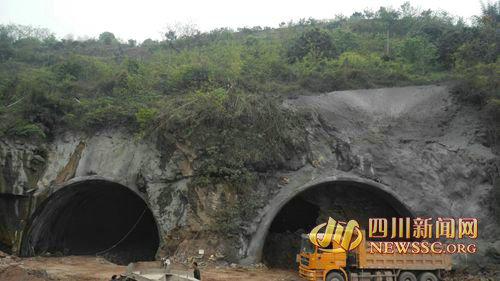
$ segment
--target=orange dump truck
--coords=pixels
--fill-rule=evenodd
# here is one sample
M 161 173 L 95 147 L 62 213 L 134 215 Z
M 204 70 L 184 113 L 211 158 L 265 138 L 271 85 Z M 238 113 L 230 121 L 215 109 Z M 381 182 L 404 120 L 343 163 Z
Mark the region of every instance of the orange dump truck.
M 356 249 L 349 252 L 332 253 L 322 251 L 316 246 L 311 243 L 307 235 L 302 235 L 302 243 L 300 252 L 297 256 L 297 261 L 299 264 L 299 274 L 303 279 L 313 281 L 321 280 L 326 281 L 436 281 L 440 280 L 441 271 L 446 270 L 451 270 L 451 256 L 444 254 L 401 254 L 397 253 L 391 254 L 370 253 L 367 249 L 367 243 L 361 243 Z

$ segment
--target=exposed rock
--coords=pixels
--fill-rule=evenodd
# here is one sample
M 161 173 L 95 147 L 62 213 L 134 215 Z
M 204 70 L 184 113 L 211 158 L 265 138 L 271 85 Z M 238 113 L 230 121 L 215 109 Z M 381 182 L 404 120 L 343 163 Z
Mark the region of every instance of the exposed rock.
M 213 240 L 210 247 L 199 246 L 206 249 L 214 249 L 207 255 L 223 254 L 227 259 L 246 260 L 252 263 L 260 262 L 260 253 L 269 225 L 284 204 L 299 193 L 319 183 L 340 179 L 360 181 L 388 192 L 417 215 L 430 216 L 477 217 L 480 222 L 480 241 L 491 246 L 481 249 L 477 257 L 486 261 L 497 261 L 498 245 L 493 244 L 499 237 L 499 159 L 489 142 L 478 110 L 456 104 L 445 86 L 420 86 L 414 87 L 368 90 L 344 91 L 319 95 L 301 96 L 286 102 L 285 106 L 310 112 L 307 122 L 306 154 L 282 155 L 284 164 L 278 170 L 263 163 L 253 163 L 257 181 L 249 193 L 253 198 L 239 201 L 252 201 L 246 211 L 252 216 L 238 222 L 239 236 L 229 240 L 219 237 Z M 184 247 L 186 257 L 192 255 L 188 246 L 191 241 L 205 241 L 207 237 L 215 237 L 213 224 L 218 213 L 240 199 L 234 190 L 222 184 L 208 183 L 204 186 L 195 186 L 191 177 L 196 174 L 199 157 L 190 144 L 162 138 L 137 140 L 123 131 L 104 131 L 92 136 L 70 133 L 58 136 L 49 144 L 35 145 L 5 140 L 0 141 L 0 193 L 19 196 L 4 198 L 0 220 L 10 227 L 6 231 L 0 227 L 0 242 L 14 244 L 29 217 L 49 196 L 71 181 L 83 181 L 94 176 L 124 185 L 132 190 L 145 200 L 155 217 L 164 243 L 168 239 L 172 249 Z M 27 193 L 36 188 L 31 206 Z
M 45 147 L 42 145 L 21 144 L 14 142 L 0 140 L 0 193 L 19 195 L 24 195 L 26 191 L 36 186 L 36 185 L 44 171 L 46 163 L 45 158 Z
M 77 168 L 81 158 L 81 156 L 85 147 L 85 143 L 84 141 L 80 141 L 80 143 L 76 146 L 75 150 L 71 155 L 68 162 L 59 173 L 57 176 L 55 180 L 55 184 L 61 184 L 71 179 L 75 176 Z
M 353 159 L 351 159 L 352 155 L 351 153 L 349 144 L 345 142 L 338 142 L 335 147 L 335 151 L 336 159 L 338 163 L 337 168 L 338 169 L 345 172 L 350 171 L 353 167 Z
M 484 139 L 476 137 L 484 127 L 478 110 L 454 103 L 445 86 L 422 86 L 399 88 L 334 92 L 322 95 L 302 96 L 288 102 L 290 107 L 296 106 L 314 112 L 308 131 L 308 140 L 312 169 L 307 166 L 297 171 L 281 175 L 289 178 L 289 183 L 273 196 L 254 221 L 257 226 L 249 244 L 246 262 L 251 263 L 259 260 L 267 229 L 284 202 L 295 196 L 304 189 L 329 180 L 343 179 L 359 181 L 370 180 L 370 185 L 386 190 L 413 211 L 415 215 L 437 218 L 441 216 L 462 217 L 477 217 L 480 222 L 480 241 L 495 241 L 500 233 L 498 221 L 498 202 L 492 179 L 498 177 L 499 158 L 490 147 L 484 145 Z M 484 259 L 488 247 L 479 247 L 479 254 L 469 256 L 469 264 L 477 258 L 475 265 L 494 261 L 490 258 Z M 325 147 L 332 147 L 330 153 Z

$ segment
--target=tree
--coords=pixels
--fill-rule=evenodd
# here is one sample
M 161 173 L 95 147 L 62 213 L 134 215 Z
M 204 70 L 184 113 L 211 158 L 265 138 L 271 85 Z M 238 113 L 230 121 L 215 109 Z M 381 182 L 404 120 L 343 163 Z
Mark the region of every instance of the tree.
M 453 65 L 456 57 L 454 55 L 460 46 L 470 37 L 466 28 L 461 30 L 452 30 L 447 32 L 440 36 L 437 43 L 438 55 L 438 60 L 445 68 L 450 69 Z
M 462 45 L 458 48 L 454 54 L 455 60 L 455 66 L 458 68 L 468 68 L 473 66 L 478 63 L 482 63 L 486 64 L 495 63 L 497 60 L 500 47 L 498 36 L 500 13 L 500 1 L 495 4 L 488 3 L 487 5 L 482 5 L 482 15 L 477 17 L 475 26 L 467 29 L 467 36 Z
M 477 21 L 484 25 L 496 27 L 499 22 L 500 24 L 500 1 L 495 2 L 497 3 L 491 3 L 489 2 L 485 4 L 482 1 L 481 4 L 482 15 L 477 18 Z
M 377 13 L 377 18 L 379 18 L 379 20 L 383 22 L 386 28 L 387 36 L 385 55 L 390 58 L 390 32 L 393 26 L 399 17 L 399 12 L 394 10 L 383 7 L 381 7 Z
M 405 61 L 410 63 L 414 66 L 416 70 L 422 73 L 426 73 L 428 69 L 432 67 L 434 64 L 436 58 L 437 48 L 426 39 L 422 37 L 418 36 L 419 37 L 412 37 L 405 39 L 400 49 L 400 55 Z
M 113 43 L 117 42 L 117 39 L 116 39 L 114 34 L 110 32 L 104 32 L 99 35 L 99 42 L 103 43 L 106 45 L 110 45 Z
M 356 33 L 346 30 L 338 29 L 334 31 L 332 36 L 335 43 L 336 48 L 338 49 L 340 55 L 341 53 L 348 51 L 352 51 L 358 49 L 360 44 L 359 45 L 360 40 Z
M 164 34 L 165 38 L 168 40 L 174 40 L 178 38 L 186 38 L 195 36 L 200 34 L 200 32 L 197 27 L 196 24 L 192 23 L 184 23 L 176 22 L 176 23 L 168 25 Z
M 39 40 L 43 40 L 55 36 L 48 29 L 29 26 L 16 24 L 10 24 L 8 25 L 0 25 L 0 32 L 7 34 L 8 37 L 15 41 L 17 40 L 29 38 L 34 38 Z
M 14 55 L 14 49 L 12 45 L 13 40 L 12 39 L 9 35 L 7 31 L 1 25 L 0 30 L 0 62 L 6 61 L 7 60 Z
M 166 40 L 169 41 L 173 41 L 177 39 L 177 36 L 175 31 L 173 30 L 168 30 L 164 35 Z
M 290 47 L 287 52 L 288 60 L 292 63 L 305 57 L 306 55 L 311 54 L 316 57 L 324 57 L 331 58 L 339 55 L 335 46 L 329 33 L 326 31 L 317 27 L 315 27 L 304 32 L 296 39 L 292 43 Z

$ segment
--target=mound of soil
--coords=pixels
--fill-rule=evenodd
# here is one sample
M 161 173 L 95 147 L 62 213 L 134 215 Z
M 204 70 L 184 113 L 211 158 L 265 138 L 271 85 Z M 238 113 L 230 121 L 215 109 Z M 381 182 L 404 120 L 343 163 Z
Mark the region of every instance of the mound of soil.
M 0 280 L 19 281 L 54 281 L 56 280 L 49 277 L 46 271 L 42 270 L 35 270 L 22 268 L 21 266 L 15 265 L 9 265 L 11 266 L 0 267 Z

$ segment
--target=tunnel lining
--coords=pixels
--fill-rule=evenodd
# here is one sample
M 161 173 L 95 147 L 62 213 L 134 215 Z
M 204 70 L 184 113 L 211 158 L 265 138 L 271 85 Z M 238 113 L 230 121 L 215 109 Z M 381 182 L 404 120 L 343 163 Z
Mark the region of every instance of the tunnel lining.
M 245 256 L 241 261 L 242 264 L 252 264 L 262 262 L 263 256 L 264 245 L 273 221 L 287 203 L 300 194 L 310 189 L 323 184 L 347 182 L 351 183 L 356 186 L 365 186 L 368 188 L 373 188 L 378 191 L 381 196 L 392 204 L 397 209 L 402 210 L 401 212 L 404 216 L 415 217 L 414 213 L 391 188 L 381 183 L 346 173 L 339 176 L 333 176 L 320 178 L 303 185 L 293 188 L 282 189 L 271 201 L 268 205 L 271 206 L 260 220 L 255 233 L 251 238 Z
M 46 252 L 55 251 L 63 255 L 71 254 L 78 255 L 95 255 L 111 247 L 108 251 L 103 252 L 102 256 L 116 263 L 125 264 L 132 261 L 143 260 L 153 260 L 159 247 L 160 241 L 159 229 L 155 217 L 142 197 L 127 187 L 112 181 L 100 179 L 87 179 L 70 183 L 59 188 L 40 204 L 29 221 L 22 240 L 20 252 L 21 256 L 32 256 Z

